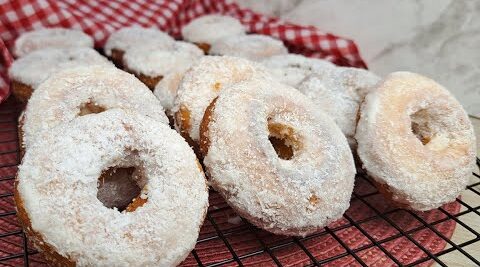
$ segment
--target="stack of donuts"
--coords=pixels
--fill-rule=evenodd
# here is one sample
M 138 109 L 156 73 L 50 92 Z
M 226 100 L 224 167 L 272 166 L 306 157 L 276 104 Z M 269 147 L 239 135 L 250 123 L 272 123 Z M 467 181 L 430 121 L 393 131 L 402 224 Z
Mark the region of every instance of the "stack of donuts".
M 455 199 L 465 187 L 475 160 L 475 139 L 472 126 L 463 108 L 446 89 L 429 78 L 411 72 L 396 72 L 382 78 L 367 70 L 336 66 L 327 61 L 290 54 L 282 42 L 271 37 L 247 33 L 241 23 L 233 18 L 219 15 L 208 15 L 194 20 L 182 29 L 183 41 L 178 41 L 158 29 L 135 27 L 123 28 L 112 34 L 103 48 L 106 58 L 93 49 L 93 39 L 80 31 L 52 28 L 23 33 L 15 42 L 14 53 L 17 58 L 9 70 L 14 96 L 27 105 L 19 120 L 19 136 L 23 158 L 16 178 L 15 197 L 19 218 L 29 238 L 52 266 L 173 266 L 181 263 L 194 247 L 207 210 L 209 186 L 221 194 L 237 213 L 258 227 L 279 235 L 304 236 L 319 230 L 342 216 L 349 206 L 356 172 L 365 171 L 388 201 L 405 208 L 423 211 L 436 208 Z

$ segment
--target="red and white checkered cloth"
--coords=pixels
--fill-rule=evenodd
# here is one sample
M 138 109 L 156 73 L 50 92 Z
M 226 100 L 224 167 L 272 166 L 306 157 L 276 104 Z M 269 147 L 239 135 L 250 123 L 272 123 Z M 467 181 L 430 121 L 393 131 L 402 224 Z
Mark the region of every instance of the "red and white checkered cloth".
M 181 38 L 180 31 L 183 26 L 196 17 L 212 13 L 220 13 L 237 18 L 247 27 L 248 31 L 272 36 L 283 40 L 291 52 L 303 54 L 307 56 L 324 58 L 340 65 L 358 67 L 366 67 L 353 41 L 335 36 L 321 31 L 311 26 L 301 26 L 289 23 L 276 18 L 272 18 L 255 13 L 247 9 L 242 9 L 231 0 L 104 0 L 100 1 L 92 0 L 81 1 L 77 0 L 22 0 L 0 1 L 0 61 L 2 65 L 0 69 L 0 102 L 6 99 L 10 93 L 6 72 L 13 60 L 10 51 L 16 37 L 22 33 L 30 30 L 45 27 L 63 27 L 80 29 L 95 38 L 95 47 L 102 47 L 109 35 L 120 28 L 135 24 L 147 27 L 157 27 L 177 38 Z

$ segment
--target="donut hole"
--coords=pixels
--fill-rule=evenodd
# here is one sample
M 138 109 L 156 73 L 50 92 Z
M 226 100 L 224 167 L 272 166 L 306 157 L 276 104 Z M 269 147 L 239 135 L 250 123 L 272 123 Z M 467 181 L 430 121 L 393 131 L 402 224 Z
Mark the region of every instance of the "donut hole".
M 422 146 L 430 151 L 440 152 L 452 147 L 452 141 L 456 138 L 454 133 L 457 131 L 457 122 L 458 118 L 455 113 L 453 113 L 451 107 L 445 107 L 445 103 L 439 102 L 431 103 L 426 107 L 418 110 L 410 115 L 411 123 L 411 130 L 415 137 L 424 145 Z M 450 149 L 449 153 L 453 153 L 454 149 Z M 456 152 L 462 153 L 460 150 Z
M 278 123 L 274 123 L 268 122 L 269 137 L 268 138 L 278 157 L 284 160 L 289 160 L 294 157 L 295 151 L 299 149 L 301 145 L 298 137 L 295 133 L 294 129 L 290 126 Z
M 103 204 L 106 208 L 116 209 L 121 212 L 123 211 L 132 212 L 139 207 L 143 206 L 147 200 L 140 197 L 142 189 L 139 185 L 143 178 L 136 167 L 111 167 L 103 171 L 98 180 L 98 186 L 97 197 Z
M 106 108 L 94 102 L 90 101 L 83 104 L 79 107 L 79 116 L 84 116 L 84 115 L 100 113 L 106 110 Z
M 421 109 L 410 115 L 411 123 L 411 131 L 423 145 L 427 145 L 432 139 L 436 132 L 437 125 L 435 125 L 435 121 L 436 121 L 433 117 L 434 114 L 432 114 L 426 109 Z

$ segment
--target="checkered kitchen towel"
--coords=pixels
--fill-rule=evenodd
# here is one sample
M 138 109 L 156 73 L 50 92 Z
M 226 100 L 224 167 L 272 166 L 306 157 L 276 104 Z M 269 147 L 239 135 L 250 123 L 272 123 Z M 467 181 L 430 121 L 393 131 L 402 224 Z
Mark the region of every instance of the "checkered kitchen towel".
M 13 59 L 9 51 L 12 47 L 16 37 L 22 33 L 30 30 L 45 27 L 63 27 L 80 29 L 94 37 L 96 47 L 102 47 L 109 35 L 120 28 L 135 24 L 147 27 L 157 27 L 177 38 L 181 38 L 180 31 L 183 26 L 196 17 L 212 13 L 220 13 L 237 18 L 247 27 L 249 32 L 269 35 L 283 40 L 291 52 L 298 53 L 313 57 L 325 58 L 339 65 L 359 67 L 365 67 L 354 41 L 335 36 L 321 31 L 311 26 L 301 26 L 289 23 L 276 18 L 272 18 L 255 13 L 247 9 L 242 9 L 231 0 L 100 0 L 77 0 L 0 0 L 0 63 L 0 101 L 6 99 L 10 92 L 6 75 L 6 70 L 10 65 Z

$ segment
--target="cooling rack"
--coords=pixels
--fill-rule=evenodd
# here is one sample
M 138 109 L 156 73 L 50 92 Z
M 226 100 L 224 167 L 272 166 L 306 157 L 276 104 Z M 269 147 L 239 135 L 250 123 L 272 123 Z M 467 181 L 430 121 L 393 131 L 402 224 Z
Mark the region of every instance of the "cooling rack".
M 440 266 L 448 266 L 444 260 L 449 253 L 463 257 L 468 266 L 480 266 L 480 259 L 475 258 L 480 242 L 480 236 L 478 227 L 480 219 L 480 177 L 478 169 L 473 173 L 469 184 L 463 194 L 454 202 L 428 212 L 415 212 L 396 208 L 388 204 L 374 187 L 368 177 L 358 175 L 350 207 L 343 218 L 320 231 L 303 238 L 296 238 L 274 235 L 254 227 L 236 214 L 215 191 L 210 191 L 210 207 L 195 248 L 181 266 L 383 266 L 429 266 L 435 263 Z M 31 246 L 17 221 L 13 197 L 13 185 L 19 161 L 17 130 L 17 118 L 23 107 L 11 98 L 0 106 L 0 266 L 45 266 L 42 255 Z M 451 238 L 454 232 L 462 231 L 462 238 Z M 480 166 L 480 161 L 477 157 L 477 166 Z

